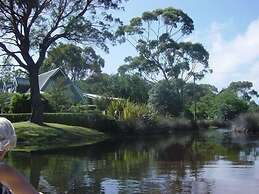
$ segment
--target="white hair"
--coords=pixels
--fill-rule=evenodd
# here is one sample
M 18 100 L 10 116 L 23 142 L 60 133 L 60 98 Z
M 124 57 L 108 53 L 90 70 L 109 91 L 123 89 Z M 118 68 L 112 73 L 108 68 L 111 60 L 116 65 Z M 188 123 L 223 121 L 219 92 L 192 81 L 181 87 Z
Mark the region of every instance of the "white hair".
M 10 150 L 16 146 L 17 139 L 16 135 L 15 130 L 12 124 L 8 119 L 1 117 L 0 118 L 0 151 Z

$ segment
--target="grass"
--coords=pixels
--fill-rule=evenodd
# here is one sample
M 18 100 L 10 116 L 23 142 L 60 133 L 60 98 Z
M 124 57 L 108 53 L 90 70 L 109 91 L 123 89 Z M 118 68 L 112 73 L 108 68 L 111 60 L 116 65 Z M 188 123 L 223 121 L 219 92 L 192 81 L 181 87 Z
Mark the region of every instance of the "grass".
M 70 126 L 62 124 L 46 123 L 42 126 L 28 122 L 20 122 L 18 123 L 14 123 L 14 125 L 18 139 L 16 151 L 24 151 L 28 152 L 37 151 L 44 151 L 52 149 L 59 149 L 79 146 L 88 145 L 102 141 L 108 137 L 104 133 L 96 131 L 96 130 L 83 127 L 75 126 Z

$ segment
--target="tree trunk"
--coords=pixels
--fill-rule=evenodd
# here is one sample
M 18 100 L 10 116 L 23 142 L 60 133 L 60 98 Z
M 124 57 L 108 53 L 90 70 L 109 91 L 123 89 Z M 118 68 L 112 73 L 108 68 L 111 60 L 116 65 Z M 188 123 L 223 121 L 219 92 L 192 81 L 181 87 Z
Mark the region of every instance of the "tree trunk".
M 40 96 L 39 81 L 38 74 L 39 76 L 39 68 L 36 67 L 32 67 L 30 72 L 29 73 L 30 86 L 31 94 L 31 107 L 32 115 L 30 119 L 31 122 L 38 124 L 42 124 L 43 122 L 43 108 Z

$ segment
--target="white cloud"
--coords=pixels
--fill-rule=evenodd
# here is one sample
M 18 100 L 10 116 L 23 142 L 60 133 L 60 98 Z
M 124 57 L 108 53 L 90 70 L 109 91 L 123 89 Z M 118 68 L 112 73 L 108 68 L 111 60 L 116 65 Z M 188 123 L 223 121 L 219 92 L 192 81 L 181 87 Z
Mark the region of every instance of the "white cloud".
M 209 80 L 210 83 L 215 85 L 221 88 L 227 86 L 231 81 L 246 80 L 254 82 L 257 89 L 259 89 L 259 18 L 249 24 L 245 32 L 236 36 L 236 37 L 231 40 L 224 40 L 223 35 L 222 36 L 224 27 L 218 24 L 214 23 L 211 27 L 210 36 L 209 35 L 210 49 L 209 48 L 210 55 L 210 65 L 213 70 L 213 74 L 208 77 L 206 81 Z

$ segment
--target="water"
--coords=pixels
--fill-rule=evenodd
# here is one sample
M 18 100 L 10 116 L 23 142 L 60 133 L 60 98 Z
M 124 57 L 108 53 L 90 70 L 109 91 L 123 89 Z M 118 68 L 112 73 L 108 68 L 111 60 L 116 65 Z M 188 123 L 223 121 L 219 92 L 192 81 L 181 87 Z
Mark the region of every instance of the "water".
M 111 140 L 88 147 L 72 150 L 65 150 L 52 153 L 31 154 L 19 153 L 10 153 L 6 161 L 15 167 L 28 177 L 32 184 L 41 191 L 45 193 L 58 194 L 74 194 L 97 193 L 117 194 L 118 193 L 126 194 L 141 193 L 155 194 L 180 193 L 205 194 L 209 193 L 248 194 L 259 193 L 259 137 L 253 136 L 247 136 L 234 134 L 226 130 L 213 130 L 206 132 L 181 134 L 166 136 L 144 138 L 134 138 Z

